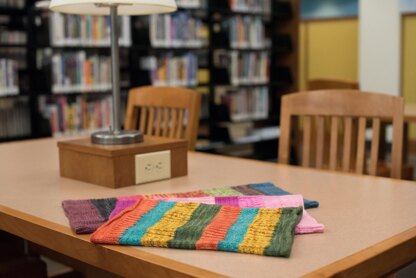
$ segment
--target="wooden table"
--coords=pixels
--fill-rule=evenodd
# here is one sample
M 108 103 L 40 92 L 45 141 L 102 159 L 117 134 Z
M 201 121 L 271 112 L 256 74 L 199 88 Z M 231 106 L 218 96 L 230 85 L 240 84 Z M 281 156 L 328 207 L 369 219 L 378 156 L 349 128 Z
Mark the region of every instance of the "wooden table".
M 197 153 L 189 153 L 189 176 L 149 184 L 118 189 L 112 189 L 59 177 L 56 140 L 48 139 L 0 145 L 0 229 L 89 264 L 123 276 L 146 277 L 186 277 L 193 276 L 216 277 L 228 276 L 243 277 L 320 277 L 342 274 L 352 277 L 379 276 L 416 259 L 416 183 L 404 181 L 329 172 Z M 187 191 L 197 189 L 259 182 L 270 181 L 291 192 L 304 194 L 307 198 L 320 200 L 320 208 L 308 210 L 317 219 L 326 225 L 326 233 L 296 236 L 290 259 L 221 252 L 93 245 L 87 235 L 76 235 L 70 229 L 61 207 L 61 200 L 96 198 L 158 192 L 162 193 Z

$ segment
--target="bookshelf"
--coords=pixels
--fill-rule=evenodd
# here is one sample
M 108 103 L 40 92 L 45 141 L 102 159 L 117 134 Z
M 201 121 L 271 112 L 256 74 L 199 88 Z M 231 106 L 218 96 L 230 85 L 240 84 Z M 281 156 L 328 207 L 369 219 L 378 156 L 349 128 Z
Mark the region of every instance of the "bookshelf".
M 111 79 L 110 68 L 111 64 L 110 49 L 110 21 L 108 17 L 69 15 L 60 14 L 32 7 L 29 16 L 33 34 L 30 39 L 30 54 L 32 80 L 30 85 L 36 96 L 36 104 L 34 134 L 41 137 L 53 136 L 60 137 L 75 135 L 83 136 L 99 130 L 105 130 L 112 124 L 111 109 Z M 120 17 L 120 36 L 121 76 L 122 96 L 126 99 L 127 91 L 130 87 L 130 70 L 129 59 L 132 39 L 131 32 L 131 19 L 127 17 Z
M 298 53 L 297 48 L 299 1 L 295 0 L 245 1 L 211 1 L 210 12 L 210 55 L 209 60 L 211 77 L 210 90 L 210 101 L 207 140 L 202 141 L 198 148 L 203 151 L 266 160 L 274 160 L 277 155 L 277 146 L 279 134 L 280 99 L 282 95 L 297 90 L 297 71 Z
M 181 86 L 193 88 L 202 94 L 199 150 L 209 152 L 265 159 L 273 159 L 276 155 L 277 145 L 281 95 L 297 90 L 298 37 L 299 0 L 216 1 L 212 0 L 177 0 L 179 10 L 173 14 L 121 18 L 120 52 L 122 97 L 126 101 L 128 88 L 147 85 L 164 86 Z M 6 61 L 0 60 L 0 73 L 3 67 L 16 69 L 11 74 L 19 80 L 0 80 L 0 84 L 18 84 L 18 95 L 12 90 L 9 96 L 0 96 L 1 114 L 10 111 L 19 112 L 26 121 L 27 132 L 21 138 L 33 138 L 49 136 L 83 135 L 95 130 L 105 128 L 110 124 L 111 96 L 110 59 L 108 23 L 106 18 L 58 14 L 34 8 L 35 0 L 28 0 L 18 7 L 4 7 L 0 10 L 13 18 L 13 25 L 21 28 L 8 28 L 7 36 L 0 32 L 0 52 Z M 16 136 L 3 137 L 0 129 L 0 140 L 14 140 Z M 16 102 L 16 109 L 8 102 Z M 2 38 L 14 38 L 8 42 Z M 8 119 L 17 117 L 8 115 Z
M 0 2 L 0 142 L 30 138 L 32 133 L 31 120 L 31 102 L 28 92 L 27 55 L 27 38 L 26 29 L 28 25 L 25 1 L 21 0 L 17 1 L 6 1 L 4 0 Z

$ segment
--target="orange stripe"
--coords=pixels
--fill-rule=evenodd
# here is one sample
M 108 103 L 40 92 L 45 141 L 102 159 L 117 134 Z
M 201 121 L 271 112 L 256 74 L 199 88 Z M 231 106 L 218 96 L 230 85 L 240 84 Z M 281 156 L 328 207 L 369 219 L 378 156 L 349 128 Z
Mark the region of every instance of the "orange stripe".
M 147 194 L 143 195 L 143 198 L 149 199 L 153 199 L 168 198 L 172 198 L 177 196 L 174 194 L 166 194 L 160 193 L 162 194 Z
M 199 190 L 195 191 L 182 193 L 178 193 L 174 194 L 177 195 L 178 198 L 195 197 L 204 197 L 209 196 L 201 190 Z
M 134 225 L 144 214 L 148 212 L 152 209 L 158 204 L 158 200 L 153 200 L 139 199 L 133 206 L 124 210 L 116 216 L 106 224 L 97 229 L 97 231 L 92 234 L 91 239 L 94 243 L 111 244 L 117 244 L 119 241 L 119 239 L 126 229 Z
M 224 206 L 219 212 L 210 224 L 207 226 L 202 235 L 195 245 L 196 249 L 217 250 L 217 246 L 220 241 L 224 239 L 229 229 L 234 223 L 237 219 L 241 212 L 241 208 Z

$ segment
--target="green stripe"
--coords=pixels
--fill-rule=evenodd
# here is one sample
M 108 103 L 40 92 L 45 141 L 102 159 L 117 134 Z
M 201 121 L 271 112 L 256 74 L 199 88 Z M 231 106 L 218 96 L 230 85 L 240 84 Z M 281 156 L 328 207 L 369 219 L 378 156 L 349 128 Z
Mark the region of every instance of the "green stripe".
M 295 228 L 299 222 L 302 216 L 302 206 L 297 208 L 284 208 L 281 215 L 279 220 L 276 225 L 274 233 L 269 245 L 264 249 L 264 255 L 269 256 L 278 256 L 289 257 L 290 255 L 293 242 L 294 238 Z
M 195 243 L 199 240 L 203 233 L 205 229 L 211 222 L 220 210 L 222 206 L 220 205 L 212 205 L 200 204 L 198 208 L 194 212 L 188 222 L 176 230 L 174 238 L 167 243 L 170 248 L 176 248 L 195 249 Z
M 223 187 L 225 188 L 220 188 L 206 189 L 202 191 L 210 196 L 239 196 L 243 195 L 243 194 L 229 187 Z

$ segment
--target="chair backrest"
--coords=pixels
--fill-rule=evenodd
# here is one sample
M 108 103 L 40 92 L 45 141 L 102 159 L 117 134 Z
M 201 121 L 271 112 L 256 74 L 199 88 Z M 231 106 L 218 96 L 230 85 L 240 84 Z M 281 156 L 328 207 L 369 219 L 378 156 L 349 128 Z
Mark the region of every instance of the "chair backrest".
M 280 126 L 281 132 L 279 144 L 279 162 L 288 164 L 290 156 L 291 130 L 294 116 L 301 117 L 303 126 L 302 151 L 302 166 L 309 167 L 325 168 L 324 147 L 329 145 L 329 155 L 327 169 L 348 172 L 352 171 L 363 175 L 366 162 L 365 151 L 365 139 L 367 119 L 372 122 L 372 137 L 370 158 L 368 171 L 371 176 L 376 174 L 377 165 L 379 153 L 381 121 L 391 121 L 393 125 L 393 136 L 391 156 L 392 157 L 391 178 L 401 178 L 403 135 L 403 98 L 379 94 L 362 92 L 354 90 L 323 90 L 317 91 L 296 93 L 287 95 L 282 97 Z M 325 142 L 325 125 L 326 121 L 330 129 L 330 135 L 329 142 Z M 316 142 L 311 143 L 311 135 L 315 131 Z M 315 155 L 314 161 L 311 161 L 311 154 L 313 150 Z M 354 135 L 354 130 L 358 130 L 358 135 Z
M 149 86 L 147 87 L 134 88 L 129 91 L 126 117 L 125 120 L 125 128 L 132 130 L 140 130 L 146 135 L 188 140 L 188 150 L 194 150 L 195 148 L 198 131 L 201 97 L 199 93 L 189 89 L 173 87 L 155 87 Z
M 344 80 L 330 79 L 313 79 L 308 81 L 308 90 L 317 90 L 338 89 L 347 89 L 358 90 L 360 85 L 356 82 L 348 81 Z

